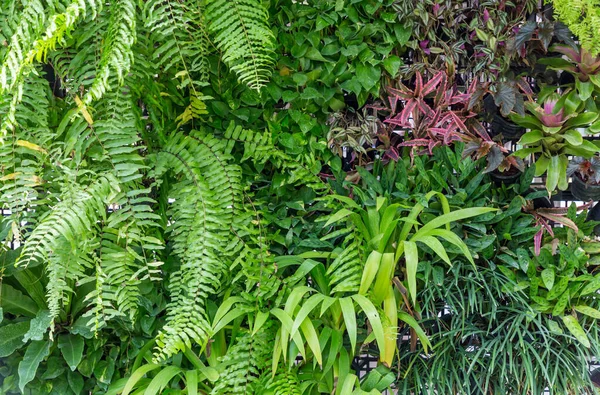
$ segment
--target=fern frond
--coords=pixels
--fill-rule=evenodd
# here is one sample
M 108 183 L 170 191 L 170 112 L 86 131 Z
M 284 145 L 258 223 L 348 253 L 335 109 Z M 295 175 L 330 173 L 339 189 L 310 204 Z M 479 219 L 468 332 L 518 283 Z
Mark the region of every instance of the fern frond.
M 190 98 L 190 104 L 185 108 L 184 112 L 177 117 L 178 125 L 180 127 L 188 123 L 194 119 L 199 119 L 204 115 L 208 114 L 207 107 L 205 101 L 213 98 L 209 96 L 196 96 L 194 93 Z
M 329 285 L 331 289 L 331 294 L 347 292 L 357 293 L 359 288 L 363 269 L 363 258 L 360 253 L 362 249 L 363 242 L 356 232 L 352 231 L 345 238 L 342 244 L 343 249 L 328 267 L 326 272 L 329 279 Z
M 274 36 L 268 25 L 268 13 L 260 0 L 208 0 L 205 16 L 209 23 L 209 31 L 214 34 L 214 40 L 217 46 L 223 53 L 223 60 L 237 75 L 240 82 L 246 84 L 251 88 L 258 90 L 269 81 L 273 64 Z
M 68 92 L 82 96 L 95 83 L 95 79 L 97 75 L 98 57 L 98 48 L 102 45 L 103 33 L 108 29 L 109 23 L 108 10 L 104 9 L 99 13 L 97 18 L 87 18 L 79 23 L 78 30 L 85 31 L 87 34 L 78 36 L 78 40 L 70 46 L 59 51 L 51 52 L 48 56 L 49 61 L 52 65 L 56 73 L 60 78 L 62 87 Z
M 109 77 L 116 77 L 119 84 L 122 84 L 126 75 L 129 71 L 132 65 L 134 58 L 132 50 L 133 45 L 137 36 L 136 31 L 136 2 L 132 0 L 117 0 L 111 2 L 110 13 L 110 19 L 107 31 L 104 36 L 105 41 L 102 46 L 103 51 L 101 57 L 96 73 L 94 82 L 83 99 L 84 103 L 88 104 L 95 100 L 100 99 L 106 92 L 113 87 L 109 83 Z
M 44 148 L 48 146 L 53 135 L 48 126 L 48 84 L 42 76 L 34 76 L 24 88 L 22 95 L 23 100 L 18 102 L 15 107 L 16 113 L 12 121 L 15 129 L 3 139 L 0 138 L 0 200 L 3 209 L 9 210 L 12 232 L 11 236 L 18 242 L 23 222 L 28 227 L 35 225 L 35 218 L 43 210 L 35 207 L 38 203 L 39 195 L 38 188 L 42 181 L 40 177 L 43 167 L 47 162 L 47 152 Z M 0 103 L 0 114 L 7 114 L 11 112 L 10 107 L 12 103 Z
M 98 177 L 94 182 L 87 186 L 69 185 L 61 200 L 46 216 L 42 218 L 25 243 L 17 264 L 25 267 L 33 261 L 46 261 L 48 252 L 52 250 L 57 239 L 60 235 L 72 243 L 83 234 L 89 234 L 96 226 L 96 220 L 105 217 L 107 205 L 118 190 L 118 181 L 109 173 Z
M 73 0 L 66 8 L 64 12 L 52 15 L 48 20 L 46 28 L 40 38 L 34 41 L 32 50 L 26 55 L 26 61 L 31 63 L 34 58 L 38 61 L 45 61 L 49 51 L 55 50 L 58 45 L 63 45 L 66 37 L 70 36 L 77 25 L 81 20 L 85 19 L 88 14 L 88 12 L 93 20 L 102 9 L 102 3 L 94 0 Z
M 270 379 L 267 385 L 267 389 L 271 390 L 273 395 L 301 395 L 302 393 L 300 387 L 299 380 L 296 369 L 287 369 L 287 367 L 282 367 L 277 371 L 277 373 L 274 377 Z
M 2 59 L 2 65 L 0 69 L 0 95 L 7 90 L 12 90 L 20 81 L 25 67 L 28 64 L 27 59 L 36 39 L 41 36 L 46 22 L 46 11 L 43 3 L 39 0 L 33 0 L 28 2 L 21 15 L 18 25 L 10 39 L 10 47 L 4 59 Z
M 321 167 L 320 163 L 313 157 L 307 154 L 306 157 L 298 158 L 294 158 L 277 147 L 274 143 L 270 132 L 257 132 L 243 129 L 232 122 L 225 132 L 223 138 L 228 141 L 227 148 L 230 152 L 235 147 L 241 145 L 244 151 L 242 162 L 251 158 L 254 163 L 263 164 L 268 161 L 272 163 L 275 167 L 279 169 L 284 177 L 283 183 L 287 185 L 305 185 L 317 190 L 322 190 L 328 187 L 316 174 Z M 310 169 L 317 166 L 317 172 Z
M 274 339 L 273 325 L 269 322 L 264 325 L 256 334 L 252 335 L 248 332 L 245 332 L 237 338 L 237 342 L 231 347 L 221 361 L 225 368 L 218 381 L 212 390 L 211 395 L 219 395 L 252 394 L 261 393 L 258 390 L 259 381 L 266 368 L 270 366 L 270 362 L 272 346 Z
M 582 47 L 588 51 L 594 56 L 600 54 L 600 33 L 598 29 L 600 21 L 600 0 L 552 0 L 552 2 L 555 14 L 560 21 L 566 24 L 573 33 L 577 36 Z
M 98 240 L 94 237 L 79 240 L 74 244 L 63 237 L 59 237 L 49 258 L 46 270 L 48 274 L 48 283 L 46 287 L 46 297 L 51 318 L 53 322 L 69 299 L 70 295 L 74 293 L 74 287 L 82 280 L 86 277 L 85 270 L 93 268 L 95 264 L 93 251 L 98 247 Z
M 171 236 L 173 240 L 173 252 L 181 259 L 181 267 L 172 277 L 170 282 L 171 300 L 166 324 L 157 341 L 158 346 L 155 357 L 161 359 L 172 355 L 190 346 L 192 341 L 201 344 L 205 344 L 210 333 L 210 325 L 206 317 L 205 302 L 208 297 L 219 292 L 221 285 L 220 279 L 227 266 L 226 262 L 230 253 L 225 248 L 231 241 L 231 226 L 234 222 L 235 213 L 240 209 L 241 183 L 241 168 L 230 163 L 231 157 L 225 154 L 223 150 L 225 143 L 211 135 L 194 130 L 189 137 L 174 133 L 165 149 L 159 154 L 155 177 L 170 168 L 185 178 L 173 187 L 172 195 L 175 200 L 170 211 L 172 222 Z
M 170 70 L 175 76 L 183 72 L 187 80 L 193 87 L 199 83 L 206 83 L 208 79 L 208 65 L 206 57 L 208 52 L 209 42 L 202 13 L 202 9 L 197 1 L 150 0 L 144 3 L 144 14 L 145 26 L 151 31 L 153 41 L 158 44 L 152 56 L 164 73 Z M 187 82 L 181 85 L 186 86 Z

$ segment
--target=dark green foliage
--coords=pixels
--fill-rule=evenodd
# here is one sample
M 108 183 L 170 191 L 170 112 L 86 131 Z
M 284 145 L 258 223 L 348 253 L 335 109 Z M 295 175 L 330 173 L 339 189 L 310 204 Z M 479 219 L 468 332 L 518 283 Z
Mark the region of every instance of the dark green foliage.
M 418 69 L 426 80 L 443 70 L 469 70 L 492 81 L 518 58 L 536 65 L 534 57 L 554 40 L 570 41 L 557 22 L 525 22 L 525 13 L 536 10 L 531 1 L 501 5 L 483 1 L 464 10 L 428 1 L 411 4 L 394 1 L 188 0 L 114 1 L 78 0 L 32 1 L 0 0 L 0 209 L 0 393 L 65 394 L 379 394 L 388 391 L 424 393 L 540 393 L 545 387 L 558 394 L 592 393 L 590 382 L 584 374 L 586 358 L 598 357 L 598 245 L 589 238 L 594 225 L 570 208 L 558 221 L 570 226 L 540 235 L 538 226 L 553 213 L 533 210 L 531 202 L 547 192 L 530 190 L 535 169 L 529 168 L 514 185 L 496 185 L 483 172 L 486 164 L 463 157 L 463 145 L 435 150 L 428 156 L 411 157 L 408 149 L 391 150 L 391 131 L 381 120 L 379 94 L 397 78 L 417 89 L 412 73 Z M 469 93 L 469 110 L 490 88 L 505 111 L 517 102 L 515 74 L 500 75 L 501 84 Z M 357 133 L 329 133 L 334 119 L 345 120 L 370 138 L 352 142 Z M 355 371 L 354 357 L 374 356 L 379 365 L 367 375 Z M 584 111 L 595 110 L 589 84 L 580 81 L 567 96 L 590 92 Z M 351 150 L 331 152 L 332 146 L 351 147 L 364 154 L 357 168 Z M 464 99 L 459 90 L 447 93 L 455 104 Z M 539 256 L 531 240 L 535 236 L 542 246 Z

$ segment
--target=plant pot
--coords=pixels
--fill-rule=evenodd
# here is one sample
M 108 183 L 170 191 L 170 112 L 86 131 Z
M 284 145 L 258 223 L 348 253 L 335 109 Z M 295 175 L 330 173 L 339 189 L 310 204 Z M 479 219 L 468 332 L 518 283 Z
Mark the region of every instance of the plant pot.
M 485 113 L 484 117 L 490 124 L 490 135 L 493 137 L 502 134 L 503 140 L 506 141 L 518 141 L 525 132 L 525 128 L 522 127 L 515 124 L 509 120 L 501 116 L 496 106 L 493 98 L 491 95 L 487 95 L 484 99 L 484 109 Z
M 572 182 L 570 188 L 572 194 L 575 199 L 581 201 L 586 202 L 590 200 L 596 201 L 600 200 L 600 185 L 588 185 L 576 175 L 572 178 Z
M 589 210 L 586 220 L 589 221 L 600 221 L 600 203 L 596 203 L 593 207 L 593 208 Z M 596 236 L 600 236 L 600 225 L 598 225 L 594 227 L 594 231 L 593 231 Z M 600 370 L 598 373 L 598 381 L 600 385 Z
M 554 206 L 549 198 L 545 197 L 541 197 L 533 199 L 533 203 L 534 209 L 547 208 L 553 208 Z
M 496 136 L 502 133 L 503 141 L 518 141 L 522 137 L 526 130 L 522 127 L 517 125 L 498 114 L 496 114 L 493 119 L 491 123 L 491 135 Z
M 516 169 L 506 172 L 502 172 L 495 170 L 489 173 L 491 180 L 497 185 L 511 185 L 517 183 L 522 173 Z
M 595 368 L 590 374 L 590 378 L 592 382 L 596 388 L 600 388 L 600 368 Z

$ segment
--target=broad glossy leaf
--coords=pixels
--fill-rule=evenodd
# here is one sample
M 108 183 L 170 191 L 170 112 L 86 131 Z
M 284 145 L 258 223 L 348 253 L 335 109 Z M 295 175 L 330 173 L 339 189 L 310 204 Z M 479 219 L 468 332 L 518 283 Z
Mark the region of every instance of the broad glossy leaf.
M 22 360 L 18 365 L 19 383 L 19 387 L 22 393 L 26 385 L 33 380 L 37 371 L 39 365 L 43 360 L 43 359 L 49 355 L 50 343 L 47 341 L 34 341 L 29 344 Z
M 81 374 L 70 371 L 68 371 L 67 375 L 69 386 L 74 393 L 78 395 L 81 394 L 85 384 L 83 376 Z
M 38 305 L 29 297 L 25 295 L 20 291 L 7 284 L 2 284 L 0 287 L 1 294 L 0 299 L 0 306 L 8 313 L 30 317 L 35 317 L 39 309 Z
M 36 317 L 31 320 L 30 325 L 29 331 L 25 335 L 23 341 L 26 342 L 30 340 L 34 340 L 36 341 L 43 340 L 44 335 L 49 328 L 52 321 L 49 310 L 40 310 L 36 316 Z
M 589 306 L 582 305 L 578 305 L 573 307 L 576 311 L 596 319 L 600 319 L 600 311 Z
M 594 122 L 598 117 L 598 113 L 586 111 L 572 118 L 565 122 L 564 126 L 567 128 L 574 128 L 585 127 Z
M 82 337 L 75 335 L 69 334 L 67 335 L 60 335 L 58 339 L 58 346 L 65 360 L 72 371 L 76 369 L 80 362 L 82 358 L 84 349 L 84 341 Z
M 555 190 L 557 186 L 560 173 L 560 165 L 558 156 L 552 156 L 549 162 L 547 171 L 546 188 L 549 193 Z
M 16 323 L 7 325 L 0 327 L 0 357 L 6 357 L 10 355 L 18 349 L 24 346 L 23 337 L 28 330 L 30 325 L 29 321 L 24 321 Z
M 529 132 L 528 132 L 523 135 L 519 141 L 519 144 L 525 146 L 530 145 L 536 143 L 544 138 L 544 137 L 543 133 L 539 130 L 533 130 Z
M 550 290 L 553 288 L 555 279 L 555 274 L 554 269 L 550 268 L 546 269 L 544 269 L 541 274 L 541 277 L 543 282 L 546 289 Z
M 590 342 L 587 335 L 575 317 L 571 315 L 561 317 L 563 322 L 571 334 L 583 345 L 588 348 L 592 347 L 591 346 Z
M 583 82 L 578 78 L 575 78 L 576 82 L 576 87 L 579 94 L 580 98 L 584 101 L 591 97 L 592 94 L 594 90 L 594 86 L 591 81 Z

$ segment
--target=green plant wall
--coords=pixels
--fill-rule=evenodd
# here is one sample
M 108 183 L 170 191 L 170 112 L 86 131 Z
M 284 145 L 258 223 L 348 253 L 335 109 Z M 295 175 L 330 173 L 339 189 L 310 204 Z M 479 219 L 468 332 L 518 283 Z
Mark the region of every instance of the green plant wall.
M 533 394 L 548 388 L 555 393 L 593 393 L 585 359 L 598 355 L 598 245 L 584 210 L 556 210 L 538 205 L 553 191 L 532 189 L 534 167 L 517 159 L 484 129 L 483 98 L 489 94 L 502 113 L 519 113 L 525 101 L 534 101 L 559 88 L 581 96 L 578 111 L 594 112 L 598 95 L 580 75 L 597 75 L 594 58 L 578 61 L 573 81 L 560 82 L 552 69 L 566 65 L 536 60 L 554 54 L 551 43 L 575 44 L 569 32 L 532 1 L 501 2 L 479 1 L 457 9 L 458 1 L 326 0 L 299 2 L 288 0 L 176 1 L 0 0 L 0 274 L 0 394 L 379 394 L 387 391 L 460 394 L 486 393 Z M 524 170 L 515 184 L 493 182 L 488 172 L 513 166 Z M 395 117 L 424 116 L 431 122 L 424 129 L 388 122 Z M 370 373 L 356 371 L 356 362 L 366 356 L 378 362 Z M 534 77 L 539 84 L 529 84 L 522 76 Z

